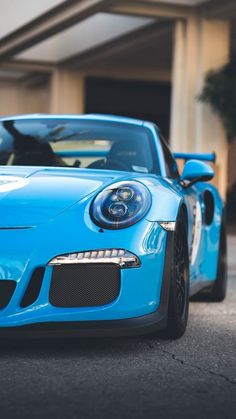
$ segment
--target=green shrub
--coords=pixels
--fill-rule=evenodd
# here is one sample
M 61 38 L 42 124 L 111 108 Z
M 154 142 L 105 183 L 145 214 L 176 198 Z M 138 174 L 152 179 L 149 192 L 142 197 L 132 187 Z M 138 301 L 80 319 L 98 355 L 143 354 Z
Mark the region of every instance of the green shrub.
M 221 119 L 226 130 L 228 140 L 231 141 L 236 137 L 236 57 L 233 57 L 230 62 L 219 70 L 210 71 L 206 76 L 205 83 L 202 92 L 198 98 L 203 102 L 210 104 L 214 112 L 218 114 Z

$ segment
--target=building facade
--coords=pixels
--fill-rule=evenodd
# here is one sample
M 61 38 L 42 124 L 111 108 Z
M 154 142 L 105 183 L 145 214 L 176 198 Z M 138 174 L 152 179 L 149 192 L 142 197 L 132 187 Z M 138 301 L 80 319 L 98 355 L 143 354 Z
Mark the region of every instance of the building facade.
M 0 31 L 0 115 L 24 113 L 77 113 L 92 112 L 111 113 L 138 117 L 157 121 L 175 151 L 204 152 L 216 151 L 218 158 L 216 166 L 216 181 L 221 193 L 225 196 L 227 185 L 227 159 L 228 149 L 225 132 L 219 119 L 214 115 L 209 107 L 199 102 L 197 98 L 201 91 L 206 73 L 225 64 L 236 51 L 236 0 L 88 0 L 38 0 L 33 2 L 28 0 L 1 0 Z

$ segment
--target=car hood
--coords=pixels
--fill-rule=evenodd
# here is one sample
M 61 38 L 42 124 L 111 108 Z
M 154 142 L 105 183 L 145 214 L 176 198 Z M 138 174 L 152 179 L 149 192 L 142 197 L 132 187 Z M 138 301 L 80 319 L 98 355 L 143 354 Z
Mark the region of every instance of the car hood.
M 73 205 L 106 186 L 114 180 L 120 177 L 120 174 L 114 174 L 106 172 L 100 173 L 90 170 L 55 168 L 32 168 L 11 166 L 13 167 L 0 167 L 0 228 L 14 228 L 33 227 L 51 220 Z

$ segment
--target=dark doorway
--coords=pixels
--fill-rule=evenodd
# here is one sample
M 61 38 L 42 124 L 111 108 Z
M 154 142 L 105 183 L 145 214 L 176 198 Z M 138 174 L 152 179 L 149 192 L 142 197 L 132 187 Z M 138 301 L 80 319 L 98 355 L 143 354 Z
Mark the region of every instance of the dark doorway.
M 158 83 L 138 81 L 129 81 L 108 79 L 96 78 L 88 78 L 86 82 L 86 113 L 99 113 L 112 114 L 131 117 L 138 118 L 155 122 L 160 128 L 167 139 L 169 135 L 171 83 Z

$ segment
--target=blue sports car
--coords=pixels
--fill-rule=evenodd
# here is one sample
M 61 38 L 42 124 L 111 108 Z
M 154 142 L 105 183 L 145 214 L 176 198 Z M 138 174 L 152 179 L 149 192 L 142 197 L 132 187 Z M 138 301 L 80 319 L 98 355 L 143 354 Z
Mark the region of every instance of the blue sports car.
M 5 335 L 13 331 L 21 334 L 40 333 L 48 330 L 55 335 L 59 332 L 76 333 L 80 336 L 92 336 L 129 335 L 150 333 L 154 336 L 162 329 L 168 338 L 177 338 L 184 334 L 188 319 L 189 297 L 200 292 L 210 301 L 222 301 L 226 292 L 226 250 L 224 205 L 216 188 L 207 182 L 213 178 L 215 172 L 204 161 L 214 161 L 214 155 L 172 155 L 156 124 L 120 117 L 100 115 L 27 115 L 0 119 L 0 329 Z M 175 158 L 186 159 L 183 173 L 179 174 Z

